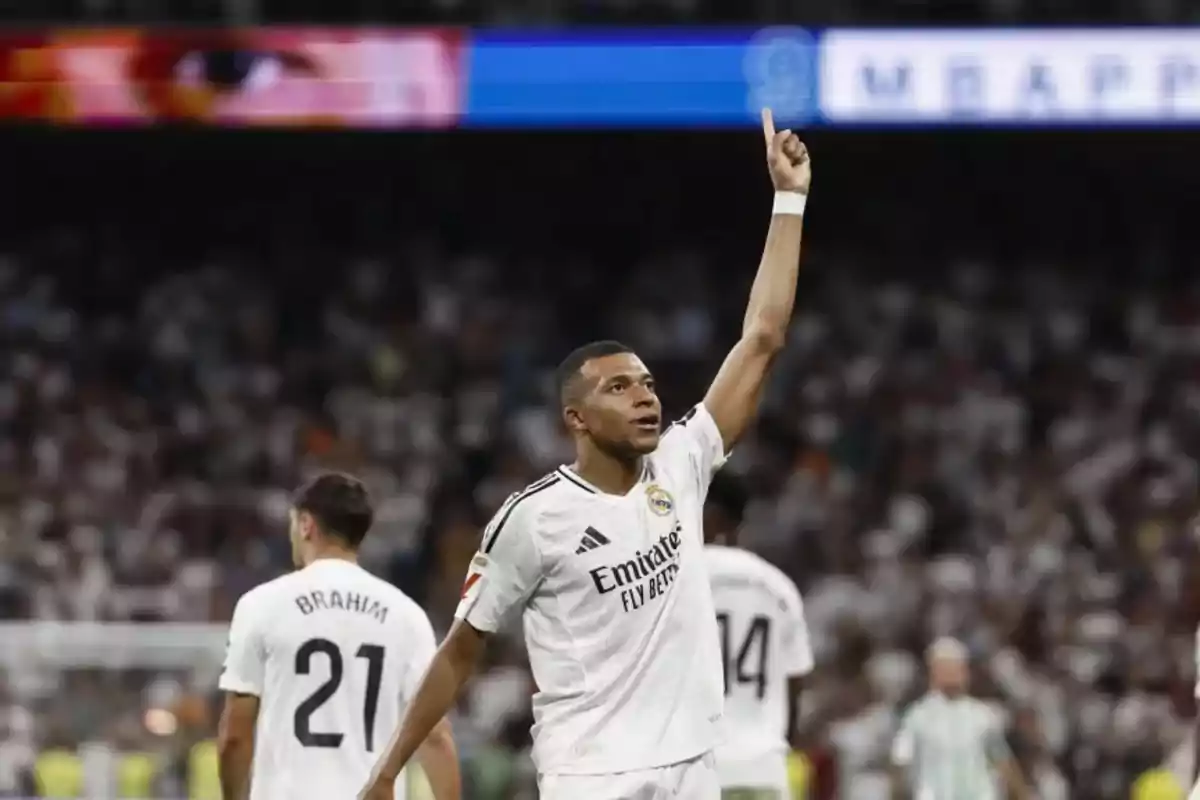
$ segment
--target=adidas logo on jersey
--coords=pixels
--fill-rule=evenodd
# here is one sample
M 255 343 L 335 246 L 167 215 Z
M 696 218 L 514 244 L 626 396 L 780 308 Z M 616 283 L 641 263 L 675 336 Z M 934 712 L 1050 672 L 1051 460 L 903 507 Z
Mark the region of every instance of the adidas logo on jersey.
M 589 526 L 580 541 L 580 544 L 575 553 L 579 555 L 611 543 L 609 539 L 593 527 Z

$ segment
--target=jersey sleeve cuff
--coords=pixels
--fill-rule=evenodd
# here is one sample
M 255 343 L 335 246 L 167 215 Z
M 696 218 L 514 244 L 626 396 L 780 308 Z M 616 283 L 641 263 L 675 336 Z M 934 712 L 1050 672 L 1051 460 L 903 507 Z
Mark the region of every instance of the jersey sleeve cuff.
M 494 634 L 500 626 L 488 619 L 486 614 L 479 611 L 478 598 L 470 598 L 461 602 L 454 614 L 454 619 L 467 623 L 478 632 L 486 634 Z
M 257 686 L 248 681 L 246 681 L 230 676 L 222 676 L 218 682 L 218 686 L 219 690 L 233 693 L 261 696 L 261 689 Z
M 731 453 L 726 452 L 720 430 L 711 414 L 703 402 L 697 404 L 697 411 L 695 418 L 703 445 L 711 450 L 713 455 L 712 468 L 714 472 L 724 465 Z

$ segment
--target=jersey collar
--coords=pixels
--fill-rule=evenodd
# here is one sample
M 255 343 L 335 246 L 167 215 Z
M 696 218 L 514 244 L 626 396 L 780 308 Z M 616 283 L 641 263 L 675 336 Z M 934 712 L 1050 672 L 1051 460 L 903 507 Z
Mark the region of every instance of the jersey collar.
M 624 495 L 612 495 L 603 491 L 581 477 L 570 466 L 564 465 L 557 468 L 556 472 L 569 483 L 578 489 L 591 494 L 609 497 L 626 497 L 633 494 L 643 483 L 653 478 L 653 472 L 649 460 L 644 458 L 643 461 L 642 472 L 637 483 Z

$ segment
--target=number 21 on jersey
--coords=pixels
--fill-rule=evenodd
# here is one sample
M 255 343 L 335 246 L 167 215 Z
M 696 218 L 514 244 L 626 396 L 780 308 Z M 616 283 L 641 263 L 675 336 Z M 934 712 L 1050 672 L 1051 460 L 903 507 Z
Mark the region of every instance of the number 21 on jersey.
M 342 683 L 345 662 L 341 649 L 334 642 L 318 637 L 304 642 L 296 652 L 294 669 L 297 675 L 308 675 L 313 672 L 317 654 L 323 655 L 328 664 L 328 679 L 296 708 L 293 719 L 295 737 L 303 747 L 339 748 L 345 736 L 340 732 L 313 732 L 310 718 L 318 709 L 333 698 Z M 354 654 L 367 662 L 367 681 L 363 707 L 364 740 L 367 752 L 373 752 L 375 720 L 377 715 L 385 649 L 381 645 L 363 644 Z

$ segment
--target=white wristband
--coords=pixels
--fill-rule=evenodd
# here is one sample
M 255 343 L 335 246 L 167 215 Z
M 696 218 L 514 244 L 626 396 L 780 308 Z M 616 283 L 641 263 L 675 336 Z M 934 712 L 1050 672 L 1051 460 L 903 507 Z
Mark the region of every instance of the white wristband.
M 803 216 L 805 209 L 808 195 L 790 191 L 777 191 L 774 196 L 772 215 L 788 215 Z

